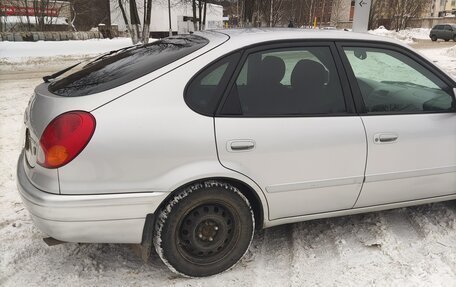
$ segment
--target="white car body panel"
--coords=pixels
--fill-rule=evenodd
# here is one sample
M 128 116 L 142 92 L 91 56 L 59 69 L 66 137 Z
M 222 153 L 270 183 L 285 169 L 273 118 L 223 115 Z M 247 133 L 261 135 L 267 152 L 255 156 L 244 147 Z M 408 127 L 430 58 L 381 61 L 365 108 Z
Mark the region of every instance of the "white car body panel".
M 352 208 L 358 197 L 363 180 L 366 161 L 366 141 L 363 125 L 359 117 L 325 117 L 277 118 L 223 118 L 216 118 L 216 135 L 218 151 L 221 163 L 226 167 L 249 176 L 265 190 L 268 200 L 271 220 L 280 218 Z M 242 152 L 234 152 L 227 147 L 228 141 L 250 139 L 256 143 L 253 149 Z
M 363 207 L 447 195 L 456 193 L 456 113 L 445 113 L 443 114 L 430 114 L 367 116 L 362 117 L 367 132 L 368 146 L 368 159 L 365 183 L 356 207 Z M 395 134 L 398 138 L 394 142 L 388 143 L 374 142 L 376 134 Z

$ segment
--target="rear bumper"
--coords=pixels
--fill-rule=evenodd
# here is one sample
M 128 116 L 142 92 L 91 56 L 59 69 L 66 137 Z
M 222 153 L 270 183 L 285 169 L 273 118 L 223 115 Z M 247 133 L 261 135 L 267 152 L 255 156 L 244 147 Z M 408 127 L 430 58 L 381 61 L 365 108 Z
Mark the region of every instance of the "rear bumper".
M 24 204 L 30 213 L 35 224 L 41 231 L 61 241 L 88 243 L 141 243 L 146 215 L 153 213 L 168 194 L 163 192 L 131 193 L 92 195 L 59 195 L 44 192 L 32 185 L 25 173 L 23 155 L 21 153 L 17 168 L 17 185 Z

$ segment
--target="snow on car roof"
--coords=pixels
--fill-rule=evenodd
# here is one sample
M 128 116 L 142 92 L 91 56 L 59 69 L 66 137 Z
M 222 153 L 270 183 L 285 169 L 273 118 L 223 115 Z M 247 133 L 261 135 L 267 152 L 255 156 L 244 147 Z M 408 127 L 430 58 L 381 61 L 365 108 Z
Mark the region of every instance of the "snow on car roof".
M 397 40 L 385 37 L 378 36 L 366 33 L 358 33 L 340 30 L 323 30 L 291 28 L 245 28 L 243 29 L 234 29 L 212 30 L 212 33 L 217 32 L 226 35 L 230 37 L 229 43 L 234 45 L 245 46 L 257 43 L 280 40 L 295 39 L 316 39 L 347 40 L 378 41 L 397 44 L 403 46 L 407 46 Z M 198 32 L 201 36 L 206 37 L 208 32 L 204 31 L 205 32 Z

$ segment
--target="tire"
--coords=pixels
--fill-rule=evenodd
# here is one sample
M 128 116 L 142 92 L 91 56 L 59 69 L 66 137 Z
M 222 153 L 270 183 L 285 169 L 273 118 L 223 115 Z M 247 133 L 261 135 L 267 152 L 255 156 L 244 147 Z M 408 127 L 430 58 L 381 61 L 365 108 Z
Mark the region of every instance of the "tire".
M 251 243 L 253 237 L 255 224 L 253 212 L 249 202 L 240 192 L 237 188 L 225 183 L 217 181 L 208 181 L 190 186 L 179 192 L 158 214 L 155 226 L 154 241 L 155 248 L 162 261 L 174 272 L 187 277 L 199 277 L 210 276 L 224 271 L 232 267 L 243 257 Z
M 454 35 L 453 40 L 455 43 L 456 41 L 456 35 Z
M 436 35 L 432 35 L 431 38 L 431 40 L 434 42 L 438 40 L 436 39 L 438 39 Z
M 451 40 L 449 39 L 445 39 L 445 42 L 449 42 Z

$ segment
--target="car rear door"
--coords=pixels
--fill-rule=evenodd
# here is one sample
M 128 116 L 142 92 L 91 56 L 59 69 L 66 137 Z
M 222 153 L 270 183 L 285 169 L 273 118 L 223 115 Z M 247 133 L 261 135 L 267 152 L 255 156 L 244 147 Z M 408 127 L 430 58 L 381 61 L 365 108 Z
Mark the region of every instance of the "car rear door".
M 222 165 L 247 176 L 256 182 L 265 193 L 268 203 L 271 220 L 276 219 L 352 208 L 359 194 L 362 185 L 366 160 L 366 142 L 365 133 L 361 119 L 354 111 L 353 103 L 345 75 L 341 72 L 341 61 L 334 56 L 337 52 L 333 43 L 284 43 L 256 47 L 245 52 L 225 94 L 215 119 L 216 141 L 219 158 Z
M 353 42 L 339 44 L 340 53 L 344 55 L 344 63 L 349 74 L 358 109 L 362 114 L 362 120 L 367 131 L 368 158 L 364 186 L 355 207 L 362 207 L 443 196 L 456 193 L 456 114 L 454 110 L 454 81 L 425 60 L 402 47 L 377 44 L 366 44 Z
M 452 40 L 453 38 L 453 30 L 452 26 L 448 25 L 445 25 L 444 31 L 445 33 L 445 39 Z

